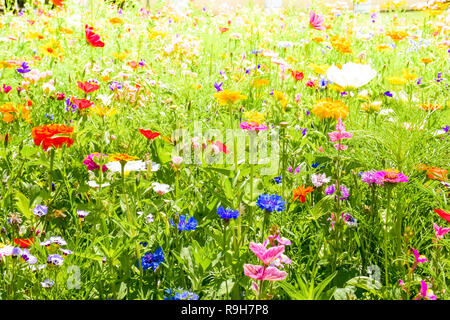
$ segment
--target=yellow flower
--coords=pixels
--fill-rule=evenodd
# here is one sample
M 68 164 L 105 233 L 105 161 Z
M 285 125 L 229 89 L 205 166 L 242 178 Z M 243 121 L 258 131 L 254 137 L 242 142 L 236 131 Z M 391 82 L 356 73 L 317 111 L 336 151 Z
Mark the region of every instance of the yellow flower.
M 125 163 L 129 161 L 135 160 L 139 158 L 138 157 L 132 156 L 125 154 L 121 154 L 117 153 L 115 154 L 109 155 L 109 161 L 117 161 Z
M 345 119 L 348 115 L 349 109 L 343 102 L 338 100 L 334 101 L 329 98 L 323 99 L 317 101 L 312 110 L 312 113 L 322 119 L 329 118 L 333 118 L 337 120 L 339 118 Z
M 62 33 L 69 34 L 73 34 L 73 30 L 63 27 L 62 27 L 58 30 Z
M 260 87 L 264 86 L 268 84 L 269 84 L 270 81 L 267 79 L 256 79 L 254 80 L 253 80 L 251 84 L 252 86 L 257 88 Z
M 260 124 L 262 123 L 264 119 L 264 115 L 261 113 L 255 110 L 251 110 L 253 111 L 248 111 L 244 113 L 244 115 L 248 120 L 248 122 L 254 122 L 258 124 Z
M 379 111 L 382 104 L 382 101 L 376 101 L 368 103 L 363 103 L 362 105 L 362 109 L 367 112 L 377 112 Z
M 35 32 L 29 31 L 26 37 L 27 40 L 42 39 L 45 37 L 40 33 L 38 32 Z
M 110 18 L 109 21 L 112 24 L 123 24 L 123 20 L 117 17 L 112 17 L 114 18 Z
M 389 50 L 393 49 L 391 47 L 385 44 L 381 44 L 377 46 L 377 50 L 381 52 L 382 51 Z
M 314 71 L 315 72 L 319 74 L 325 75 L 326 73 L 326 71 L 329 67 L 329 65 L 324 65 L 310 64 L 310 66 Z
M 284 111 L 286 106 L 288 103 L 288 99 L 287 101 L 286 96 L 283 92 L 275 90 L 273 91 L 273 95 L 276 99 L 281 105 L 283 109 Z
M 60 57 L 64 52 L 59 41 L 52 39 L 49 42 L 40 47 L 40 49 L 41 53 L 52 56 L 56 58 Z
M 415 74 L 410 73 L 409 69 L 404 69 L 402 72 L 402 78 L 406 80 L 412 80 L 417 79 L 417 75 Z
M 391 78 L 387 78 L 388 82 L 392 85 L 403 85 L 408 81 L 404 78 L 402 77 L 389 77 Z
M 433 62 L 433 60 L 429 58 L 421 58 L 421 62 L 422 62 L 427 65 L 428 64 L 432 62 Z
M 128 57 L 131 53 L 130 51 L 126 50 L 125 52 L 121 53 L 112 53 L 113 57 L 114 57 L 120 60 L 123 60 Z
M 96 114 L 101 117 L 108 117 L 114 115 L 118 113 L 114 108 L 109 108 L 105 106 L 97 105 L 94 106 L 89 109 Z
M 240 91 L 236 91 L 224 90 L 213 95 L 218 101 L 221 106 L 223 106 L 229 104 L 233 104 L 240 100 L 245 99 L 247 99 L 247 96 L 241 94 Z

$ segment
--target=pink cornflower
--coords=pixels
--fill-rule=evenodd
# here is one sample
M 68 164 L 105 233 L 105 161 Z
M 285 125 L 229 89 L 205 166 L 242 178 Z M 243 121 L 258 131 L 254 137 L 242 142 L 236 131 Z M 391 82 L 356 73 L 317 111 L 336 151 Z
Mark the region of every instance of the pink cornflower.
M 100 166 L 93 160 L 95 159 L 99 160 L 101 158 L 105 158 L 109 156 L 102 154 L 98 153 L 94 153 L 89 155 L 84 159 L 83 164 L 87 166 L 88 170 L 93 171 L 100 168 Z M 108 169 L 105 164 L 102 167 L 102 171 L 104 172 L 108 170 Z
M 244 130 L 248 130 L 257 131 L 267 130 L 268 129 L 265 125 L 256 123 L 257 122 L 243 122 L 241 123 L 240 124 L 240 128 Z
M 435 230 L 435 234 L 436 240 L 434 241 L 437 241 L 442 240 L 444 235 L 450 232 L 450 228 L 447 228 L 439 227 L 437 224 L 433 223 L 433 226 Z
M 324 20 L 322 16 L 317 15 L 314 11 L 311 11 L 309 15 L 310 20 L 309 23 L 311 28 L 318 30 L 323 31 L 326 29 L 324 25 L 323 24 Z

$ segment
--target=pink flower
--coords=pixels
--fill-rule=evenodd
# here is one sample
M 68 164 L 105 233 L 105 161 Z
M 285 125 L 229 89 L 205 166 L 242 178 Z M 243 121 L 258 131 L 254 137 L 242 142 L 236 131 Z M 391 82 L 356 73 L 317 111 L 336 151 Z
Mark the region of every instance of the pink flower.
M 314 11 L 311 11 L 309 16 L 310 20 L 309 22 L 310 26 L 311 27 L 317 30 L 323 31 L 325 30 L 325 26 L 323 26 L 323 24 L 324 20 L 322 16 L 317 15 Z
M 338 150 L 345 150 L 349 147 L 346 145 L 334 144 L 333 146 Z
M 248 130 L 257 131 L 267 130 L 268 129 L 265 125 L 256 123 L 257 122 L 243 122 L 240 124 L 240 128 L 244 130 Z
M 394 169 L 388 169 L 390 170 L 376 172 L 377 175 L 381 175 L 382 176 L 382 180 L 383 186 L 385 182 L 390 183 L 408 182 L 408 177 Z
M 331 141 L 334 142 L 344 139 L 349 139 L 353 137 L 353 134 L 345 131 L 345 127 L 340 117 L 336 126 L 336 131 L 329 133 L 328 134 L 330 138 Z
M 274 267 L 270 267 L 266 268 L 263 266 L 257 265 L 245 264 L 244 267 L 244 274 L 249 277 L 256 280 L 262 280 L 277 281 L 284 280 L 286 277 L 287 273 L 283 271 L 280 271 L 278 268 Z M 252 287 L 254 289 L 255 286 L 253 284 Z
M 442 240 L 444 235 L 450 232 L 450 228 L 443 228 L 438 226 L 437 224 L 433 223 L 433 226 L 435 230 L 435 233 L 436 241 Z
M 100 167 L 94 160 L 95 157 L 98 161 L 100 158 L 104 158 L 108 156 L 103 154 L 98 153 L 94 153 L 89 155 L 84 159 L 83 164 L 87 166 L 88 170 L 93 171 L 100 168 Z M 104 172 L 109 169 L 104 165 L 102 167 L 102 171 Z
M 302 96 L 302 94 L 301 93 L 297 93 L 296 95 L 295 93 L 295 101 L 297 104 L 300 100 Z
M 413 253 L 415 258 L 415 264 L 420 263 L 428 262 L 428 261 L 425 256 L 419 254 L 417 250 L 413 248 L 410 249 L 414 252 Z
M 282 245 L 274 247 L 267 249 L 264 245 L 251 242 L 249 246 L 250 248 L 253 252 L 264 264 L 265 265 L 269 265 L 275 260 L 279 258 L 284 251 L 284 246 Z
M 419 294 L 415 299 L 416 300 L 420 300 L 418 299 L 423 298 L 431 300 L 435 300 L 437 299 L 432 290 L 428 288 L 428 285 L 423 281 L 421 281 L 421 288 Z
M 12 87 L 8 85 L 3 84 L 3 89 L 4 93 L 7 93 L 11 91 L 12 89 Z

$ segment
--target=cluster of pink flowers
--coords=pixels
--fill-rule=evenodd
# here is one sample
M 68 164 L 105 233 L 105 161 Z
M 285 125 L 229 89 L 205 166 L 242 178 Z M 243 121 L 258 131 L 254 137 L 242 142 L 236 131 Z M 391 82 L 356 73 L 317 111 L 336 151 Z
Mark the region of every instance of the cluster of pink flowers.
M 338 119 L 338 123 L 336 126 L 336 131 L 328 133 L 329 137 L 332 142 L 337 142 L 335 141 L 339 142 L 333 146 L 338 150 L 345 150 L 349 147 L 345 145 L 341 145 L 340 142 L 343 139 L 349 139 L 353 137 L 353 134 L 345 131 L 345 127 L 341 119 L 341 118 Z
M 258 265 L 244 264 L 244 274 L 253 279 L 262 281 L 266 280 L 271 281 L 278 281 L 283 280 L 287 277 L 287 272 L 278 269 L 284 267 L 284 264 L 290 264 L 291 260 L 286 256 L 283 253 L 285 249 L 285 245 L 289 245 L 292 243 L 288 239 L 280 237 L 280 235 L 270 236 L 265 240 L 263 244 L 259 244 L 251 242 L 249 246 L 253 252 L 263 263 L 263 265 Z M 258 292 L 260 289 L 259 284 L 252 282 L 252 289 Z M 268 249 L 267 246 L 270 242 L 270 246 Z
M 100 166 L 93 160 L 95 159 L 99 160 L 101 158 L 106 158 L 107 156 L 108 155 L 98 153 L 94 153 L 89 155 L 84 159 L 83 164 L 87 166 L 88 170 L 93 171 L 100 168 Z M 102 166 L 102 171 L 104 172 L 109 169 L 105 165 Z

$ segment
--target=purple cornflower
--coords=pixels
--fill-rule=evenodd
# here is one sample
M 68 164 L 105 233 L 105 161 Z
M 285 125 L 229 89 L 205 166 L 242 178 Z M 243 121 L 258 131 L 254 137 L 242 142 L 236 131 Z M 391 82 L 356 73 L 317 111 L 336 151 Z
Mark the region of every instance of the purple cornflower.
M 417 81 L 417 85 L 421 85 L 422 83 L 421 84 L 423 77 L 420 77 Z
M 389 97 L 393 97 L 393 94 L 389 91 L 387 91 L 383 94 Z
M 217 92 L 223 91 L 224 90 L 220 87 L 224 84 L 223 83 L 222 81 L 220 84 L 216 82 L 215 81 L 214 86 Z
M 36 207 L 32 209 L 32 211 L 36 216 L 41 217 L 44 215 L 46 215 L 48 211 L 48 208 L 46 206 L 42 205 L 37 205 Z
M 22 62 L 21 67 L 21 68 L 16 69 L 16 71 L 22 74 L 27 73 L 31 71 L 27 62 Z
M 66 106 L 66 112 L 70 111 L 69 110 L 70 107 L 71 109 L 71 111 L 74 112 L 79 108 L 74 104 L 73 103 L 71 97 L 70 97 L 68 98 L 67 98 L 65 102 Z
M 112 81 L 109 85 L 109 89 L 113 91 L 117 90 L 121 90 L 123 88 L 123 84 L 119 82 L 115 81 Z
M 441 72 L 440 71 L 437 75 L 437 78 L 435 78 L 435 81 L 439 83 L 440 82 L 443 80 Z
M 177 227 L 179 231 L 186 231 L 195 230 L 197 226 L 197 222 L 195 218 L 194 217 L 190 217 L 186 215 L 183 215 L 179 216 L 179 221 L 176 227 Z M 175 225 L 173 221 L 173 219 L 170 220 L 171 225 L 175 227 Z
M 349 195 L 349 191 L 347 187 L 344 185 L 340 185 L 340 193 L 341 197 L 340 200 L 345 200 L 347 199 Z M 324 191 L 326 195 L 330 195 L 335 193 L 335 186 L 334 184 L 329 186 Z
M 145 64 L 145 60 L 141 59 L 139 63 L 138 62 L 139 66 L 143 67 L 147 64 Z

